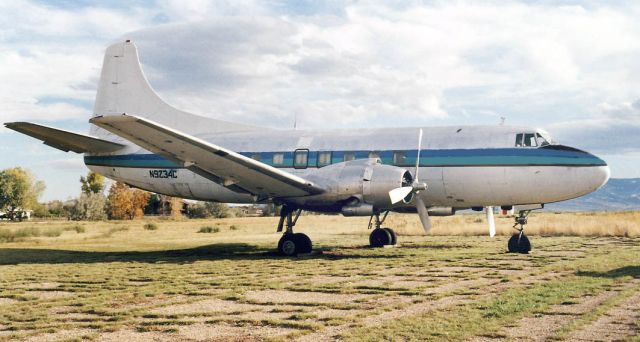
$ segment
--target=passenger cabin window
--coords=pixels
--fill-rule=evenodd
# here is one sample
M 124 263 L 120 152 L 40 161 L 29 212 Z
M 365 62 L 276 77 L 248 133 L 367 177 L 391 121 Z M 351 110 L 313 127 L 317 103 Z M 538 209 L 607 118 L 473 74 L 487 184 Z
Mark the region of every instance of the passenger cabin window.
M 261 161 L 261 155 L 259 154 L 252 154 L 251 157 L 251 159 L 253 159 L 257 161 Z
M 307 149 L 299 149 L 294 151 L 294 168 L 300 169 L 305 168 L 307 168 L 308 164 L 308 158 L 309 150 Z
M 369 152 L 368 157 L 369 158 L 380 158 L 380 154 L 379 152 L 371 151 L 373 152 Z
M 272 159 L 272 164 L 275 166 L 279 166 L 283 165 L 284 161 L 284 154 L 282 153 L 274 153 Z
M 355 160 L 355 153 L 353 152 L 345 152 L 344 155 L 344 161 L 348 161 Z
M 401 151 L 395 151 L 393 155 L 393 164 L 398 166 L 407 164 L 406 163 L 406 157 L 405 152 Z
M 320 151 L 322 152 L 318 152 L 317 166 L 320 167 L 326 166 L 331 164 L 332 156 L 332 152 L 328 151 Z

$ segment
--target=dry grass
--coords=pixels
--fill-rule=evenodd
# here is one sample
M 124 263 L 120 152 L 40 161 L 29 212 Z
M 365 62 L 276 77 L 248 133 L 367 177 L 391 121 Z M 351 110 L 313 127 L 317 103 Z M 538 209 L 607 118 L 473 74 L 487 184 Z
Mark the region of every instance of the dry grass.
M 533 236 L 534 252 L 528 256 L 504 253 L 507 237 L 487 238 L 483 214 L 436 218 L 432 236 L 424 236 L 415 215 L 391 215 L 387 224 L 405 235 L 399 237 L 401 248 L 368 249 L 367 218 L 345 218 L 338 216 L 301 216 L 297 230 L 309 234 L 318 253 L 298 258 L 282 258 L 273 253 L 280 234 L 275 232 L 278 218 L 234 218 L 215 220 L 84 222 L 81 229 L 71 229 L 75 224 L 62 221 L 46 222 L 0 223 L 0 228 L 13 231 L 29 227 L 62 232 L 59 236 L 27 236 L 23 240 L 0 244 L 0 341 L 7 340 L 180 340 L 197 339 L 220 340 L 379 340 L 467 340 L 474 336 L 499 336 L 500 329 L 527 317 L 536 318 L 569 303 L 580 303 L 586 296 L 603 294 L 624 287 L 630 291 L 638 289 L 640 244 L 637 213 L 601 214 L 571 214 L 535 213 L 531 218 L 531 233 L 542 227 L 558 227 L 551 234 L 564 235 L 581 226 L 615 228 L 586 231 L 590 234 L 624 234 L 625 227 L 631 237 Z M 568 337 L 578 329 L 590 329 L 598 317 L 585 317 L 580 325 L 556 325 L 556 332 Z M 497 219 L 500 233 L 509 235 L 511 219 Z M 201 234 L 200 227 L 221 227 L 217 234 Z M 158 224 L 158 230 L 145 230 L 144 223 Z M 615 312 L 618 301 L 600 311 Z M 580 219 L 591 224 L 577 225 Z M 448 232 L 459 236 L 444 236 Z
M 640 212 L 571 213 L 565 213 L 533 212 L 529 218 L 529 223 L 526 227 L 527 235 L 550 236 L 640 236 Z M 445 235 L 482 236 L 488 234 L 488 227 L 483 213 L 477 214 L 466 214 L 449 217 L 432 217 L 433 225 L 432 235 Z M 392 215 L 385 225 L 392 227 L 401 235 L 420 235 L 424 234 L 420 227 L 419 220 L 415 215 Z M 513 225 L 514 221 L 513 217 L 507 217 L 495 214 L 496 229 L 497 235 L 510 235 L 514 233 Z

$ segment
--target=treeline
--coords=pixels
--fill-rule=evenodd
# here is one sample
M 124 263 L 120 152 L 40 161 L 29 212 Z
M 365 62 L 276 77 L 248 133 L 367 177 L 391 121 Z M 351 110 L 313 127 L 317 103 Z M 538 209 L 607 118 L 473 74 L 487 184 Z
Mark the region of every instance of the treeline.
M 46 203 L 39 203 L 38 199 L 46 187 L 44 183 L 36 180 L 29 171 L 19 168 L 13 168 L 0 171 L 0 215 L 7 219 L 20 220 L 26 217 L 25 213 L 29 212 L 32 216 L 46 218 L 66 218 L 70 220 L 103 220 L 107 219 L 124 220 L 139 218 L 145 215 L 155 215 L 174 218 L 222 218 L 234 216 L 243 216 L 244 212 L 240 209 L 230 208 L 225 204 L 221 203 L 186 201 L 180 198 L 156 194 L 131 187 L 124 183 L 118 182 L 112 183 L 105 195 L 106 185 L 105 178 L 100 174 L 89 172 L 86 177 L 80 177 L 80 197 L 65 202 L 57 200 Z

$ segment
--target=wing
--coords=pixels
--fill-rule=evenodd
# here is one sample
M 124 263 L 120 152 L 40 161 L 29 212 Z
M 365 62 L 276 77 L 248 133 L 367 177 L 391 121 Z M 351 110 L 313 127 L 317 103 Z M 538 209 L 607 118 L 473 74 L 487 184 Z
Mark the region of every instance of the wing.
M 197 138 L 146 119 L 124 114 L 116 116 L 101 116 L 92 118 L 90 122 L 130 141 L 152 152 L 169 159 L 180 163 L 189 169 L 218 183 L 237 191 L 243 191 L 257 196 L 281 198 L 305 196 L 322 193 L 323 189 L 302 178 L 241 155 L 235 152 Z
M 124 145 L 96 138 L 89 136 L 26 122 L 12 122 L 4 124 L 6 127 L 19 132 L 43 141 L 44 144 L 62 150 L 66 152 L 71 151 L 78 153 L 103 153 L 114 152 L 124 147 Z

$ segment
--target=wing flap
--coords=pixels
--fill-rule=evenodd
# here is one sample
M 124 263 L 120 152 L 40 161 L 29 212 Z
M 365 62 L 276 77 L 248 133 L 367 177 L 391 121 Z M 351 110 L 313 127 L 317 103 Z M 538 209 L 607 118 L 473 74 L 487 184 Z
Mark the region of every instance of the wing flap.
M 13 122 L 3 124 L 8 128 L 43 141 L 44 144 L 61 150 L 66 152 L 71 151 L 78 153 L 105 153 L 114 152 L 124 147 L 124 145 L 68 131 L 26 122 Z
M 323 192 L 323 190 L 311 182 L 290 173 L 286 172 L 239 154 L 235 152 L 181 132 L 144 118 L 123 114 L 125 115 L 94 117 L 90 122 L 130 141 L 152 152 L 181 163 L 186 167 L 197 173 L 210 175 L 209 179 L 216 180 L 221 184 L 232 189 L 241 189 L 252 194 L 263 197 L 291 197 L 306 196 Z

